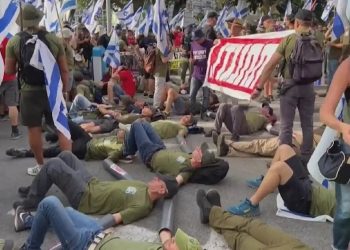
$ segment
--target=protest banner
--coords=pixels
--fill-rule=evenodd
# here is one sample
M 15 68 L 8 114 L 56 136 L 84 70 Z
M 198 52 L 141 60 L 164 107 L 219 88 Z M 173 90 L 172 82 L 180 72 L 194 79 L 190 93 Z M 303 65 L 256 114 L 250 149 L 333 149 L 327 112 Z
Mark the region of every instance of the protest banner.
M 281 40 L 288 35 L 295 31 L 288 31 L 259 34 L 232 38 L 222 39 L 211 50 L 209 57 L 205 83 L 209 88 L 226 94 L 232 97 L 245 100 L 249 100 L 252 93 L 258 81 L 264 67 L 276 50 Z

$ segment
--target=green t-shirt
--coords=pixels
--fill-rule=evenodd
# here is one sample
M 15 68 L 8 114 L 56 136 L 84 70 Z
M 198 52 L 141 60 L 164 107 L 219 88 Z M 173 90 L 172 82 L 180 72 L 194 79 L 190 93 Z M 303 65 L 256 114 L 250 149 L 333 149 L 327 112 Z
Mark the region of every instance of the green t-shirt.
M 121 239 L 115 236 L 108 236 L 100 242 L 97 246 L 96 249 L 101 250 L 162 250 L 163 248 L 161 244 L 144 242 L 136 242 L 129 240 Z
M 173 121 L 165 120 L 161 120 L 150 123 L 160 137 L 162 138 L 160 139 L 167 139 L 176 137 L 179 133 L 181 130 L 183 135 L 186 135 L 188 131 L 186 127 L 177 122 Z
M 138 119 L 141 118 L 141 114 L 125 114 L 127 115 L 122 115 L 122 116 L 118 118 L 118 122 L 122 123 L 123 124 L 131 124 Z
M 283 60 L 285 60 L 285 62 L 283 70 L 283 77 L 286 79 L 291 79 L 290 73 L 289 70 L 289 65 L 290 61 L 289 60 L 292 53 L 296 44 L 297 38 L 297 33 L 294 33 L 284 38 L 279 45 L 276 50 L 279 54 L 283 56 Z M 322 46 L 324 41 L 323 40 L 323 39 L 319 33 L 314 33 L 315 37 L 321 45 Z M 300 33 L 308 33 L 310 32 L 306 30 L 302 32 Z
M 318 185 L 313 185 L 312 188 L 312 197 L 310 211 L 310 215 L 315 216 L 325 215 L 329 215 L 333 217 L 335 212 L 335 207 L 336 203 L 335 192 L 324 188 Z
M 96 214 L 103 215 L 111 213 L 120 213 L 124 224 L 128 224 L 139 219 L 144 217 L 150 213 L 153 207 L 152 202 L 149 197 L 147 184 L 143 182 L 131 180 L 125 180 L 106 182 L 108 181 L 100 181 L 94 178 L 88 184 L 87 188 L 82 197 L 79 205 L 78 210 L 86 214 Z
M 155 153 L 152 158 L 151 160 L 151 164 L 150 164 L 153 170 L 154 171 L 161 174 L 169 175 L 175 177 L 180 173 L 182 169 L 192 166 L 190 164 L 190 155 L 186 153 L 178 151 L 172 151 L 168 150 L 164 149 L 166 150 L 161 150 Z M 191 175 L 190 173 L 186 172 L 181 174 L 185 182 L 187 182 Z
M 105 137 L 95 138 L 91 139 L 87 146 L 87 150 L 86 157 L 87 160 L 103 160 L 107 158 L 110 158 L 113 162 L 117 162 L 120 157 L 122 153 L 123 144 L 119 142 L 116 136 L 107 136 Z
M 250 133 L 254 133 L 263 129 L 268 122 L 267 118 L 260 113 L 256 112 L 246 112 L 245 114 L 249 130 Z
M 158 77 L 163 77 L 165 78 L 167 73 L 168 67 L 168 63 L 163 63 L 162 59 L 161 58 L 161 53 L 159 49 L 156 49 L 155 66 L 155 70 L 154 75 Z
M 69 45 L 64 45 L 65 50 L 66 58 L 68 69 L 69 71 L 73 71 L 74 69 L 74 63 L 73 50 L 71 46 Z
M 64 47 L 61 41 L 56 35 L 50 33 L 46 33 L 45 37 L 49 45 L 49 48 L 55 58 L 57 59 L 61 56 L 65 56 L 65 52 Z M 6 57 L 12 59 L 16 59 L 17 61 L 17 65 L 20 60 L 20 37 L 17 33 L 15 36 L 10 39 L 7 45 L 6 50 Z M 44 85 L 42 86 L 35 86 L 26 84 L 23 82 L 21 82 L 21 91 L 45 91 L 46 89 Z
M 330 46 L 329 48 L 328 59 L 335 60 L 339 60 L 342 54 L 342 48 L 337 48 L 333 46 Z M 333 42 L 336 44 L 341 43 L 343 43 L 343 37 L 339 38 L 341 39 L 337 39 Z

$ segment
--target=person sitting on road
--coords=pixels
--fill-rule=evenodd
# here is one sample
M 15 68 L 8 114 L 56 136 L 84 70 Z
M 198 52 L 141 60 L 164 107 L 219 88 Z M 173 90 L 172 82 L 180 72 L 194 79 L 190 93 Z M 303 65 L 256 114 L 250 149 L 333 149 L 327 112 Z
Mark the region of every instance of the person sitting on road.
M 257 219 L 245 218 L 240 216 L 236 216 L 229 213 L 221 208 L 221 198 L 219 193 L 215 190 L 211 189 L 206 192 L 200 188 L 196 195 L 197 204 L 199 207 L 200 219 L 203 224 L 207 224 L 217 232 L 217 233 L 222 234 L 228 245 L 232 250 L 251 249 L 288 249 L 311 250 L 307 245 L 280 230 L 269 225 Z
M 230 140 L 222 138 L 222 140 L 217 142 L 217 149 L 218 155 L 222 156 L 235 157 L 252 157 L 257 156 L 268 157 L 272 157 L 275 155 L 280 143 L 279 137 L 271 137 L 273 138 L 258 139 L 254 139 L 250 141 L 239 141 L 237 142 Z M 293 132 L 293 144 L 292 146 L 298 155 L 300 154 L 300 149 L 303 139 L 303 135 L 299 132 Z M 317 146 L 325 129 L 325 126 L 321 126 L 315 129 L 313 138 L 314 144 L 314 149 Z
M 244 106 L 227 104 L 226 103 L 220 105 L 216 114 L 215 123 L 215 128 L 212 132 L 214 143 L 216 144 L 218 136 L 221 133 L 222 123 L 224 123 L 227 129 L 231 132 L 233 141 L 238 141 L 241 135 L 245 135 L 254 133 L 260 130 L 265 129 L 271 133 L 273 133 L 273 126 L 277 120 L 276 116 L 274 115 L 273 110 L 268 103 L 263 103 L 261 110 L 257 112 L 255 111 L 250 111 L 244 112 L 244 108 L 245 109 L 249 108 Z
M 108 225 L 109 221 L 104 221 L 104 218 L 97 220 L 78 211 L 71 207 L 64 207 L 60 200 L 54 196 L 49 196 L 42 200 L 39 205 L 37 213 L 34 216 L 28 212 L 22 212 L 17 217 L 23 228 L 31 229 L 29 236 L 21 249 L 39 249 L 43 242 L 46 234 L 50 226 L 54 230 L 61 244 L 62 249 L 73 249 L 77 250 L 90 249 L 103 249 L 124 250 L 128 249 L 139 250 L 161 249 L 166 250 L 176 250 L 181 249 L 198 250 L 202 249 L 198 241 L 178 228 L 173 238 L 171 231 L 167 228 L 162 228 L 159 232 L 159 236 L 161 243 L 139 242 L 123 239 L 114 235 Z
M 204 143 L 193 151 L 191 155 L 180 151 L 168 150 L 159 136 L 148 122 L 140 121 L 135 121 L 132 125 L 125 142 L 125 146 L 123 154 L 125 158 L 130 158 L 138 152 L 143 163 L 155 172 L 175 177 L 179 185 L 187 183 L 193 172 L 183 170 L 190 168 L 196 169 L 216 161 L 214 154 L 208 151 L 208 145 Z
M 318 185 L 313 185 L 309 177 L 306 169 L 302 163 L 300 157 L 296 155 L 295 151 L 288 145 L 284 144 L 279 147 L 266 174 L 263 178 L 257 179 L 260 182 L 256 185 L 257 191 L 249 199 L 247 198 L 240 204 L 229 207 L 227 211 L 235 215 L 248 216 L 256 216 L 260 215 L 260 211 L 259 204 L 263 199 L 277 188 L 283 200 L 285 205 L 290 211 L 307 215 L 315 216 L 324 215 L 329 215 L 333 217 L 335 209 L 335 193 Z
M 86 214 L 94 214 L 98 215 L 113 214 L 115 224 L 128 224 L 146 216 L 152 211 L 154 203 L 158 200 L 164 198 L 169 198 L 177 193 L 178 186 L 175 179 L 167 176 L 159 175 L 146 184 L 144 182 L 132 180 L 108 181 L 100 181 L 89 173 L 83 163 L 75 156 L 70 152 L 64 151 L 55 158 L 48 160 L 33 181 L 28 192 L 27 186 L 19 189 L 20 194 L 26 198 L 20 201 L 16 201 L 13 205 L 16 210 L 15 230 L 20 231 L 26 229 L 18 220 L 18 215 L 24 210 L 35 209 L 44 198 L 46 194 L 53 184 L 57 185 L 60 190 L 64 193 L 72 207 Z

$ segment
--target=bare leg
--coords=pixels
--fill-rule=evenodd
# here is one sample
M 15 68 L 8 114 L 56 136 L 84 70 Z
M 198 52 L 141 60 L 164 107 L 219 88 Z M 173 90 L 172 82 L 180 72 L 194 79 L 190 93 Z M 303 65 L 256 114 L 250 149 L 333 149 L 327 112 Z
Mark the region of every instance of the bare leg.
M 280 145 L 277 150 L 275 155 L 272 160 L 271 165 L 279 161 L 285 161 L 295 155 L 296 153 L 293 148 L 288 145 L 284 144 L 282 145 Z
M 172 109 L 172 106 L 174 102 L 178 96 L 178 95 L 174 89 L 170 88 L 169 89 L 167 93 L 167 99 L 165 103 L 165 112 L 170 113 Z
M 9 106 L 9 115 L 10 121 L 12 126 L 17 126 L 18 124 L 18 110 L 16 106 Z
M 113 88 L 115 84 L 113 81 L 109 81 L 107 85 L 107 92 L 108 100 L 109 104 L 113 104 L 114 102 L 114 95 Z
M 72 151 L 72 144 L 71 140 L 70 140 L 64 136 L 61 132 L 57 131 L 59 144 L 61 151 Z
M 44 161 L 43 152 L 42 133 L 42 128 L 40 127 L 28 127 L 28 137 L 30 146 L 36 160 L 39 165 L 43 165 Z

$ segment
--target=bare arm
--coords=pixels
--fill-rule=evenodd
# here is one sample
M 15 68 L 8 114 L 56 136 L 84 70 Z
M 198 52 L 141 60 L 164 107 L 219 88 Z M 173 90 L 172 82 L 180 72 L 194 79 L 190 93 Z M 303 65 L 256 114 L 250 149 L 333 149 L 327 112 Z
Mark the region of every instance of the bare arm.
M 113 216 L 114 220 L 116 224 L 116 225 L 121 224 L 122 224 L 123 220 L 122 222 L 122 218 L 120 214 L 121 213 L 117 213 L 113 214 Z
M 335 115 L 335 111 L 338 104 L 342 96 L 346 89 L 349 85 L 350 75 L 349 71 L 350 67 L 350 59 L 348 58 L 339 66 L 334 76 L 326 97 L 321 107 L 320 112 L 320 117 L 321 121 L 325 123 L 328 126 L 338 131 L 339 132 L 343 133 L 344 140 L 348 143 L 350 142 L 349 137 L 350 139 L 350 125 L 344 123 L 338 120 Z
M 57 61 L 60 69 L 61 77 L 63 84 L 63 92 L 65 92 L 68 85 L 69 79 L 69 73 L 68 66 L 67 64 L 65 55 L 60 55 L 62 56 L 59 56 Z
M 16 70 L 17 60 L 15 59 L 7 58 L 6 56 L 5 63 L 5 73 L 10 75 L 12 74 L 16 74 L 17 68 Z

